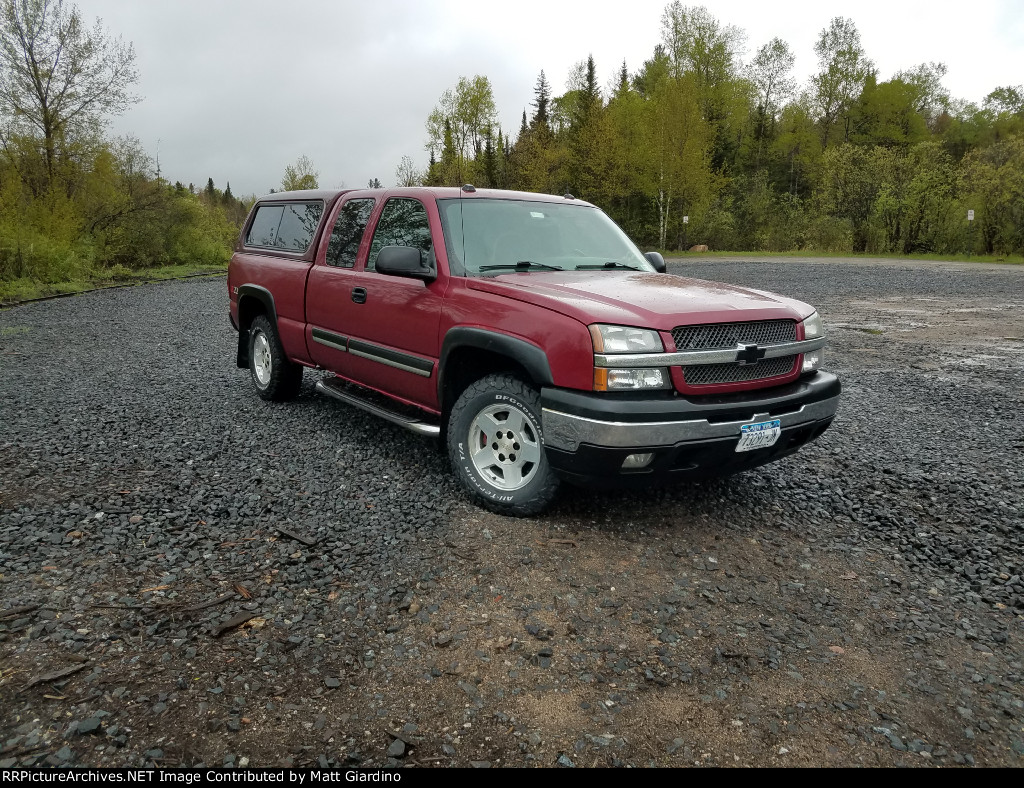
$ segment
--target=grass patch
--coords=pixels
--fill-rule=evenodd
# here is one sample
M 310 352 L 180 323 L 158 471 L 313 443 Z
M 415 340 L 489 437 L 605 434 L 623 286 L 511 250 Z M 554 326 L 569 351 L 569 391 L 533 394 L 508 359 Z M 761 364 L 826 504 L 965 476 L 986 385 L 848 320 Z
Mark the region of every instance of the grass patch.
M 95 276 L 52 283 L 45 283 L 29 278 L 0 281 L 0 305 L 11 305 L 24 301 L 48 296 L 73 294 L 100 288 L 174 279 L 199 274 L 224 274 L 228 266 L 194 265 L 174 265 L 146 269 L 132 270 L 119 266 L 113 269 L 97 271 Z
M 991 256 L 965 255 L 914 254 L 910 255 L 837 252 L 822 252 L 810 250 L 797 250 L 786 252 L 730 251 L 690 252 L 686 251 L 662 251 L 663 256 L 667 259 L 681 259 L 702 257 L 725 258 L 807 258 L 848 259 L 910 261 L 960 262 L 967 263 L 987 263 L 1011 265 L 1024 265 L 1024 257 L 1017 255 Z

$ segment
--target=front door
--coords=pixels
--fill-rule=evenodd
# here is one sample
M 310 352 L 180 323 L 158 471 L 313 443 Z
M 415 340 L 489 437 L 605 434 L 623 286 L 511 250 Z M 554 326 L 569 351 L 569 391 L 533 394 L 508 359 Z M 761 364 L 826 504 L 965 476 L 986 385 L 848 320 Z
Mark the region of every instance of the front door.
M 330 366 L 347 378 L 431 410 L 437 410 L 437 361 L 439 354 L 438 332 L 443 301 L 444 277 L 431 282 L 380 274 L 375 269 L 377 255 L 384 246 L 398 245 L 419 248 L 436 270 L 435 243 L 442 243 L 440 226 L 436 216 L 432 220 L 423 201 L 408 197 L 394 197 L 387 200 L 378 215 L 370 243 L 362 242 L 355 267 L 346 270 L 336 269 L 338 282 L 330 284 L 331 296 L 313 294 L 313 287 L 323 287 L 328 276 L 310 280 L 310 299 L 333 304 L 331 309 L 311 311 L 308 315 L 315 349 L 336 362 Z M 345 353 L 324 343 L 332 341 L 330 336 L 318 338 L 317 326 L 347 341 Z

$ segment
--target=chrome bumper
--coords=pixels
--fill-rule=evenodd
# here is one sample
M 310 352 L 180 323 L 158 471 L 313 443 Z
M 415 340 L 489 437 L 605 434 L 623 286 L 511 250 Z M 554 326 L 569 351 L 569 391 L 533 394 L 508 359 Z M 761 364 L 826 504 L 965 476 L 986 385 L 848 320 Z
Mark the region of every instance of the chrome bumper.
M 545 446 L 573 453 L 582 444 L 611 448 L 650 448 L 667 447 L 686 442 L 740 437 L 742 425 L 779 419 L 783 430 L 832 418 L 837 412 L 840 396 L 804 405 L 797 411 L 773 417 L 769 414 L 752 412 L 749 419 L 721 423 L 700 419 L 696 420 L 629 423 L 598 420 L 574 415 L 546 408 L 542 409 L 542 424 Z

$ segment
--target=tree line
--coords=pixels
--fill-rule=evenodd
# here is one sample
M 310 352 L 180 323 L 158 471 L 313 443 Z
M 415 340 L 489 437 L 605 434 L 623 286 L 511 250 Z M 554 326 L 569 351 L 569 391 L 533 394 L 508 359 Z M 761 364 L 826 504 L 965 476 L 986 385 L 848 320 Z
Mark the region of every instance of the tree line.
M 602 206 L 638 243 L 676 250 L 699 242 L 721 250 L 960 254 L 1024 254 L 1024 87 L 999 87 L 980 106 L 951 96 L 942 83 L 947 70 L 941 62 L 923 63 L 883 78 L 866 51 L 853 20 L 837 17 L 822 31 L 816 43 L 817 69 L 806 85 L 797 84 L 793 48 L 779 37 L 765 43 L 744 63 L 748 35 L 740 28 L 722 23 L 703 6 L 687 6 L 675 0 L 663 10 L 660 39 L 650 58 L 632 73 L 624 61 L 611 83 L 602 89 L 592 56 L 575 65 L 563 94 L 556 95 L 542 70 L 536 82 L 533 101 L 515 134 L 501 128 L 491 86 L 486 76 L 465 77 L 444 93 L 426 121 L 429 166 L 418 173 L 407 156 L 395 171 L 399 184 L 458 185 L 469 181 L 478 186 L 571 194 Z
M 117 276 L 130 270 L 162 265 L 219 265 L 225 262 L 249 205 L 232 196 L 229 183 L 222 192 L 210 179 L 204 189 L 163 179 L 159 165 L 134 137 L 111 139 L 104 132 L 106 119 L 127 109 L 139 99 L 130 91 L 138 79 L 133 46 L 109 35 L 99 23 L 88 27 L 77 8 L 60 0 L 1 0 L 0 5 L 0 280 L 49 283 Z
M 796 83 L 792 48 L 779 38 L 763 44 L 747 62 L 745 31 L 722 23 L 704 8 L 672 1 L 663 12 L 660 39 L 648 60 L 632 73 L 624 62 L 610 83 L 601 87 L 592 56 L 578 63 L 558 96 L 541 70 L 529 111 L 524 110 L 518 131 L 501 129 L 490 82 L 484 75 L 464 78 L 442 95 L 426 124 L 429 166 L 422 172 L 407 155 L 395 170 L 397 185 L 475 185 L 577 195 L 605 208 L 639 243 L 670 250 L 701 243 L 723 250 L 1024 254 L 1024 87 L 994 88 L 980 106 L 952 97 L 942 84 L 947 69 L 940 63 L 922 63 L 884 79 L 868 56 L 854 22 L 836 17 L 817 39 L 817 70 L 806 85 Z M 75 6 L 64 0 L 0 0 L 0 282 L 52 283 L 124 274 L 160 265 L 207 266 L 224 264 L 253 198 L 241 199 L 209 180 L 204 187 L 167 181 L 156 159 L 133 137 L 110 138 L 104 124 L 140 99 L 131 92 L 138 79 L 134 48 L 96 24 L 88 26 Z M 281 189 L 316 188 L 319 175 L 305 156 L 285 170 Z

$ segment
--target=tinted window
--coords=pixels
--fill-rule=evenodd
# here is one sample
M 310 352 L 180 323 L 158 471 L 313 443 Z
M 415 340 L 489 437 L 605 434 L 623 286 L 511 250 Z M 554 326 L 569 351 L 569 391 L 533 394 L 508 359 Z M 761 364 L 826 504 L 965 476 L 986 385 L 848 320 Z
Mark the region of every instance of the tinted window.
M 309 246 L 320 220 L 323 208 L 322 203 L 312 203 L 308 204 L 290 204 L 285 206 L 281 222 L 275 242 L 275 247 L 297 252 L 304 252 Z
M 283 212 L 283 206 L 260 206 L 257 211 L 245 241 L 247 246 L 258 246 L 273 247 L 274 245 Z
M 323 210 L 322 202 L 314 203 L 298 203 L 282 205 L 265 205 L 258 208 L 245 242 L 249 246 L 270 247 L 295 252 L 305 252 L 311 243 Z
M 387 201 L 376 227 L 366 267 L 369 271 L 375 267 L 376 259 L 381 249 L 387 246 L 410 246 L 425 252 L 429 263 L 433 265 L 432 246 L 428 217 L 424 206 L 419 201 L 405 198 L 398 198 Z
M 375 203 L 374 199 L 358 199 L 347 202 L 340 211 L 333 229 L 326 255 L 326 262 L 330 265 L 349 268 L 354 267 L 357 254 L 369 217 Z

